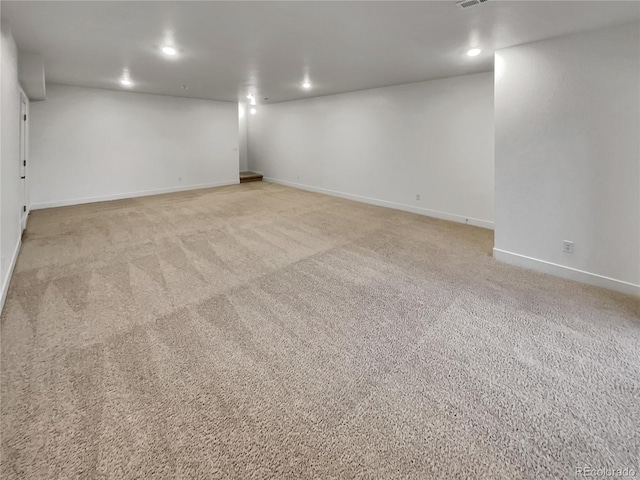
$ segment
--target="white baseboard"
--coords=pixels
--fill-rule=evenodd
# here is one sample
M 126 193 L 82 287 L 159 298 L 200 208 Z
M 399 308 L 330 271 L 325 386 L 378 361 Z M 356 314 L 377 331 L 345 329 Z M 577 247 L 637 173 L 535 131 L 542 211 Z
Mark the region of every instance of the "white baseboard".
M 360 202 L 409 212 L 436 218 L 475 226 L 493 230 L 494 228 L 494 222 L 490 221 L 466 217 L 460 215 L 437 211 L 394 202 L 331 190 L 277 179 L 269 177 L 264 177 L 263 180 L 269 182 L 297 188 L 318 193 L 326 194 Z
M 239 179 L 234 181 L 220 182 L 185 186 L 173 187 L 151 190 L 109 195 L 62 200 L 49 202 L 33 203 L 31 206 L 31 210 L 50 208 L 82 204 L 116 200 L 169 193 L 209 188 L 239 184 Z
M 604 288 L 635 296 L 640 296 L 640 285 L 636 285 L 631 283 L 557 264 L 499 249 L 493 248 L 493 254 L 495 259 L 502 262 L 513 265 L 568 279 Z
M 17 261 L 18 256 L 21 248 L 21 239 L 18 239 L 18 242 L 14 251 L 9 268 L 5 276 L 2 280 L 2 291 L 0 299 L 0 315 L 2 311 L 5 303 L 5 302 L 8 291 L 9 286 Z

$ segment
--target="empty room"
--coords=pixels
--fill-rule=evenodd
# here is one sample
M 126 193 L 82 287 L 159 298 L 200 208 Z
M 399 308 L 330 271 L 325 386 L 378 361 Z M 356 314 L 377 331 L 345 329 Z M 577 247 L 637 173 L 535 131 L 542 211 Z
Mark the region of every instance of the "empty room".
M 425 1 L 1 1 L 0 186 L 0 479 L 543 479 L 640 477 L 640 1 Z

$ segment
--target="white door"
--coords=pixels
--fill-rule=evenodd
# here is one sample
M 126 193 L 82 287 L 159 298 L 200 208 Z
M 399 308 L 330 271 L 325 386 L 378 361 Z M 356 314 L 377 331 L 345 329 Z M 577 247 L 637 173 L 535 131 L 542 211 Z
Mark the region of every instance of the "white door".
M 20 210 L 21 228 L 23 231 L 26 227 L 26 219 L 27 213 L 26 209 L 27 201 L 27 195 L 26 176 L 27 170 L 26 166 L 27 162 L 27 104 L 24 95 L 21 95 L 20 142 L 20 197 L 21 195 Z

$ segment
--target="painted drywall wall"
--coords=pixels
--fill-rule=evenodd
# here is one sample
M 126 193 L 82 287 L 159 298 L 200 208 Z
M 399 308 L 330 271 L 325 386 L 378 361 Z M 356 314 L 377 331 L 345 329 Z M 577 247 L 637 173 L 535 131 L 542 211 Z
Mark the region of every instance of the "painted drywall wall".
M 246 104 L 238 102 L 239 142 L 238 148 L 239 150 L 239 170 L 244 171 L 248 170 L 248 125 L 247 121 L 248 109 Z
M 24 52 L 20 51 L 18 55 L 18 74 L 20 83 L 29 100 L 34 101 L 46 100 L 45 72 L 44 65 L 44 60 L 41 54 Z
M 490 228 L 493 224 L 494 170 L 493 73 L 482 73 L 472 75 L 259 106 L 257 114 L 249 116 L 249 165 L 251 169 L 263 172 L 265 179 L 366 202 Z
M 238 112 L 236 103 L 222 102 L 47 84 L 47 101 L 33 103 L 31 111 L 32 209 L 55 206 L 238 183 Z
M 20 87 L 18 81 L 18 67 L 17 48 L 9 27 L 3 21 L 1 25 L 0 80 L 0 128 L 1 132 L 0 163 L 0 278 L 1 285 L 0 310 L 3 306 L 12 271 L 19 253 L 21 233 L 20 219 L 22 205 L 20 171 L 19 165 L 20 159 Z
M 502 50 L 496 53 L 495 113 L 496 117 L 496 204 L 495 255 L 498 259 L 578 280 L 640 295 L 640 95 L 640 24 L 634 23 L 621 26 L 552 39 Z M 563 252 L 563 240 L 574 241 L 574 254 Z

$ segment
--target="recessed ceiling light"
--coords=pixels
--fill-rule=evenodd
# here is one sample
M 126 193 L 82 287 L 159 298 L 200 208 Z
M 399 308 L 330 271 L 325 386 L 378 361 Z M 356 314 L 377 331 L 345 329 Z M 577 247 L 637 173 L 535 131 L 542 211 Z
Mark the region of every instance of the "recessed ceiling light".
M 256 108 L 251 108 L 250 110 L 250 114 L 255 115 L 257 112 Z
M 302 85 L 303 88 L 308 90 L 309 89 L 311 88 L 311 83 L 309 81 L 305 81 Z
M 177 52 L 175 48 L 170 46 L 166 46 L 162 47 L 162 52 L 167 55 L 169 56 L 173 56 L 176 55 Z
M 477 48 L 473 48 L 467 51 L 467 55 L 473 57 L 478 55 L 481 53 L 481 49 Z
M 133 85 L 133 82 L 128 78 L 121 78 L 120 81 L 121 85 L 127 87 L 129 87 Z

